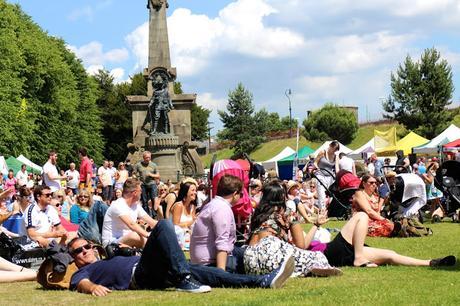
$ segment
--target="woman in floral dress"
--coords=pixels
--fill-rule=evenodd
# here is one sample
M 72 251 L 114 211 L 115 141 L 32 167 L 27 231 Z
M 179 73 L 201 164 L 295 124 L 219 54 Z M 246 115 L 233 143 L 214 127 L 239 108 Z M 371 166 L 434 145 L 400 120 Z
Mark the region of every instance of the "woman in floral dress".
M 306 250 L 312 238 L 308 236 L 304 237 L 304 233 L 299 223 L 298 223 L 296 214 L 286 208 L 286 191 L 279 181 L 273 181 L 264 186 L 263 191 L 263 195 L 259 205 L 256 209 L 251 221 L 251 235 L 249 241 L 249 245 L 246 250 L 244 256 L 245 271 L 249 274 L 262 274 L 269 273 L 279 267 L 287 254 L 293 253 L 295 260 L 295 274 L 305 276 L 309 275 L 322 276 L 338 275 L 342 274 L 341 270 L 330 266 L 326 258 L 323 253 L 310 251 Z

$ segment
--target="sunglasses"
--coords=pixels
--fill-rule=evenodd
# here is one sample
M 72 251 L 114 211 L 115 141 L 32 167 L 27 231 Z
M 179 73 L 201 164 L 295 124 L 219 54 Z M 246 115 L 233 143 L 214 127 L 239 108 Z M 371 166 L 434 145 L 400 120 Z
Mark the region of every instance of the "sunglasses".
M 89 196 L 81 195 L 78 197 L 82 199 L 84 198 L 89 199 Z
M 89 244 L 85 244 L 87 245 L 84 245 L 75 249 L 72 252 L 71 250 L 71 255 L 74 256 L 75 256 L 83 252 L 83 250 L 89 250 L 93 248 L 93 245 Z
M 58 203 L 54 205 L 57 207 L 59 207 L 63 204 Z
M 42 195 L 42 196 L 49 197 L 53 196 L 52 195 L 52 193 L 45 193 L 43 194 Z
M 370 184 L 374 184 L 375 185 L 378 183 L 375 181 L 369 181 L 366 183 Z

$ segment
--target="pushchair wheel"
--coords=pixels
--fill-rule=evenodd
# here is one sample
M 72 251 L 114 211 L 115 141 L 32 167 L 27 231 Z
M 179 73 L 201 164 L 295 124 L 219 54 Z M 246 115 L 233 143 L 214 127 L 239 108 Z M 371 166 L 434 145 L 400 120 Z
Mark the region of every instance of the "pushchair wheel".
M 440 217 L 438 215 L 434 215 L 432 218 L 432 223 L 440 223 L 441 221 Z

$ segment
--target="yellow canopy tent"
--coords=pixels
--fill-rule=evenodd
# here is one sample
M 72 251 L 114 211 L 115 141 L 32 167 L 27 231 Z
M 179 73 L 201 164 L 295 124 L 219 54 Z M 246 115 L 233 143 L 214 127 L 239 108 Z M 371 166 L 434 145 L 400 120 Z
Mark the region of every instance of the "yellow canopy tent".
M 392 147 L 387 149 L 383 149 L 382 151 L 377 154 L 380 156 L 385 156 L 394 155 L 397 150 L 403 150 L 405 155 L 412 153 L 412 148 L 415 147 L 422 145 L 428 142 L 429 142 L 429 140 L 411 131 L 411 132 L 404 137 L 398 141 L 396 143 L 396 148 Z

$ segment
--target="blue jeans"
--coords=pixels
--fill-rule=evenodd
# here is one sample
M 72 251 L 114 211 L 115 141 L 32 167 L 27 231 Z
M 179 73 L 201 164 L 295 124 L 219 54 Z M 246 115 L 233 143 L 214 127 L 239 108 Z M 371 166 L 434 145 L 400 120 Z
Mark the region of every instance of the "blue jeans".
M 198 281 L 203 284 L 213 287 L 259 287 L 264 276 L 237 274 L 226 272 L 221 269 L 197 264 L 190 264 L 186 259 L 177 241 L 172 221 L 163 219 L 155 226 L 148 239 L 134 274 L 134 279 L 138 289 L 160 289 L 175 286 L 185 277 L 190 274 Z
M 109 186 L 105 186 L 102 188 L 103 198 L 105 200 L 111 201 L 112 200 L 113 190 L 113 185 L 107 185 Z
M 151 200 L 152 204 L 153 205 L 155 197 L 157 196 L 157 186 L 154 182 L 154 184 L 148 185 L 143 184 L 141 185 L 142 191 L 141 197 L 142 203 L 142 205 L 145 211 L 151 216 L 156 216 L 156 213 L 150 210 L 148 206 L 148 201 Z

